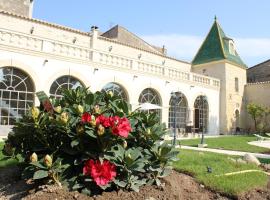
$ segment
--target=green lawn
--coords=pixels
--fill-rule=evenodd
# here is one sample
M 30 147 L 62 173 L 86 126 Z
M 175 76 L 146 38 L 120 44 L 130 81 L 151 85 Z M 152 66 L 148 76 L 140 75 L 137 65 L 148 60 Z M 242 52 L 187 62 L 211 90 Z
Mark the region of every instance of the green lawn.
M 179 156 L 180 160 L 174 163 L 174 168 L 179 171 L 184 172 L 193 176 L 201 183 L 202 183 L 207 187 L 213 190 L 232 196 L 236 196 L 236 195 L 249 190 L 253 188 L 264 187 L 267 185 L 268 178 L 265 174 L 258 172 L 247 173 L 228 176 L 221 176 L 217 177 L 216 175 L 222 175 L 226 173 L 235 172 L 244 170 L 255 169 L 261 169 L 255 165 L 247 164 L 241 164 L 231 161 L 227 155 L 223 155 L 219 154 L 193 151 L 189 150 L 180 150 Z M 207 166 L 211 167 L 213 172 L 208 174 L 207 170 Z
M 3 159 L 4 157 L 3 153 L 2 155 L 2 150 L 4 146 L 4 142 L 0 142 L 0 168 L 5 167 L 11 166 L 16 164 L 18 163 L 17 160 L 13 159 L 5 160 Z
M 223 149 L 230 150 L 243 151 L 248 152 L 261 153 L 270 152 L 270 149 L 268 149 L 251 145 L 247 144 L 248 142 L 257 140 L 256 139 L 256 137 L 252 136 L 223 136 L 225 137 L 211 138 L 205 138 L 205 143 L 207 143 L 209 148 Z M 181 140 L 180 139 L 180 143 L 181 145 L 192 146 L 196 146 L 200 143 L 200 139 L 198 138 L 199 139 Z

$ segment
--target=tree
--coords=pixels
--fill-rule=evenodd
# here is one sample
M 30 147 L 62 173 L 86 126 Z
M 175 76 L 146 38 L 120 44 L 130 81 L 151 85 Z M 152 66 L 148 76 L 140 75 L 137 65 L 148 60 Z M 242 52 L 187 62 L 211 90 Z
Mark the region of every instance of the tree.
M 255 130 L 257 131 L 257 126 L 259 118 L 262 117 L 265 111 L 265 108 L 263 106 L 253 103 L 251 103 L 247 105 L 247 110 L 248 112 L 251 116 L 254 121 Z

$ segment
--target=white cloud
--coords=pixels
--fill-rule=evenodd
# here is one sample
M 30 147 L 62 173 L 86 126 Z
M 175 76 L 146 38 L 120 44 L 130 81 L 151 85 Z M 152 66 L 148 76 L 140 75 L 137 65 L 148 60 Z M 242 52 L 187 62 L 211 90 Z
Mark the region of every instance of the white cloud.
M 197 52 L 205 37 L 188 35 L 170 34 L 167 35 L 148 35 L 142 36 L 143 39 L 151 44 L 159 46 L 165 45 L 168 51 L 168 55 L 181 59 L 188 60 L 186 61 L 191 61 Z M 234 40 L 236 44 L 236 48 L 242 59 L 249 65 L 253 65 L 263 61 L 270 58 L 270 38 L 235 38 Z

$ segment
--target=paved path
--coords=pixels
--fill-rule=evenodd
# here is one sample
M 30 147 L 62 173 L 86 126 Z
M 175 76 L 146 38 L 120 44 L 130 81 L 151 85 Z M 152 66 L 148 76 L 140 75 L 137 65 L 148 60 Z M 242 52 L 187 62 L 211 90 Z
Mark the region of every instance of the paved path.
M 261 147 L 268 148 L 270 149 L 270 140 L 266 141 L 268 140 L 264 141 L 256 141 L 248 142 L 248 144 L 257 146 Z
M 184 146 L 180 145 L 182 146 L 179 148 L 186 149 L 200 151 L 212 152 L 217 153 L 230 155 L 234 155 L 243 156 L 248 153 L 253 155 L 258 158 L 261 158 L 270 159 L 270 154 L 253 153 L 247 152 L 236 151 L 228 150 L 215 149 L 207 148 L 200 148 L 196 147 Z

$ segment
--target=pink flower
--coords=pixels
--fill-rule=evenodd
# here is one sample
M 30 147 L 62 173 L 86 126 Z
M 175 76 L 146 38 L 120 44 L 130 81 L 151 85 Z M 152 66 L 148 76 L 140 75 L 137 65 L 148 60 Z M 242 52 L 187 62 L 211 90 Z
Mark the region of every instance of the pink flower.
M 83 174 L 91 176 L 93 178 L 97 185 L 101 186 L 106 185 L 116 176 L 116 166 L 108 161 L 109 160 L 104 160 L 102 164 L 99 160 L 95 161 L 92 159 L 89 160 L 87 160 L 83 168 Z
M 81 118 L 81 122 L 84 123 L 89 123 L 91 120 L 92 119 L 90 114 L 86 112 L 84 113 L 83 114 Z
M 110 125 L 110 118 L 103 115 L 99 115 L 96 119 L 96 124 L 99 125 L 100 124 L 106 128 L 110 127 L 111 123 Z
M 112 133 L 115 135 L 120 136 L 127 138 L 129 133 L 131 130 L 131 126 L 129 120 L 126 118 L 120 118 L 119 116 L 115 116 L 110 118 L 111 126 Z

